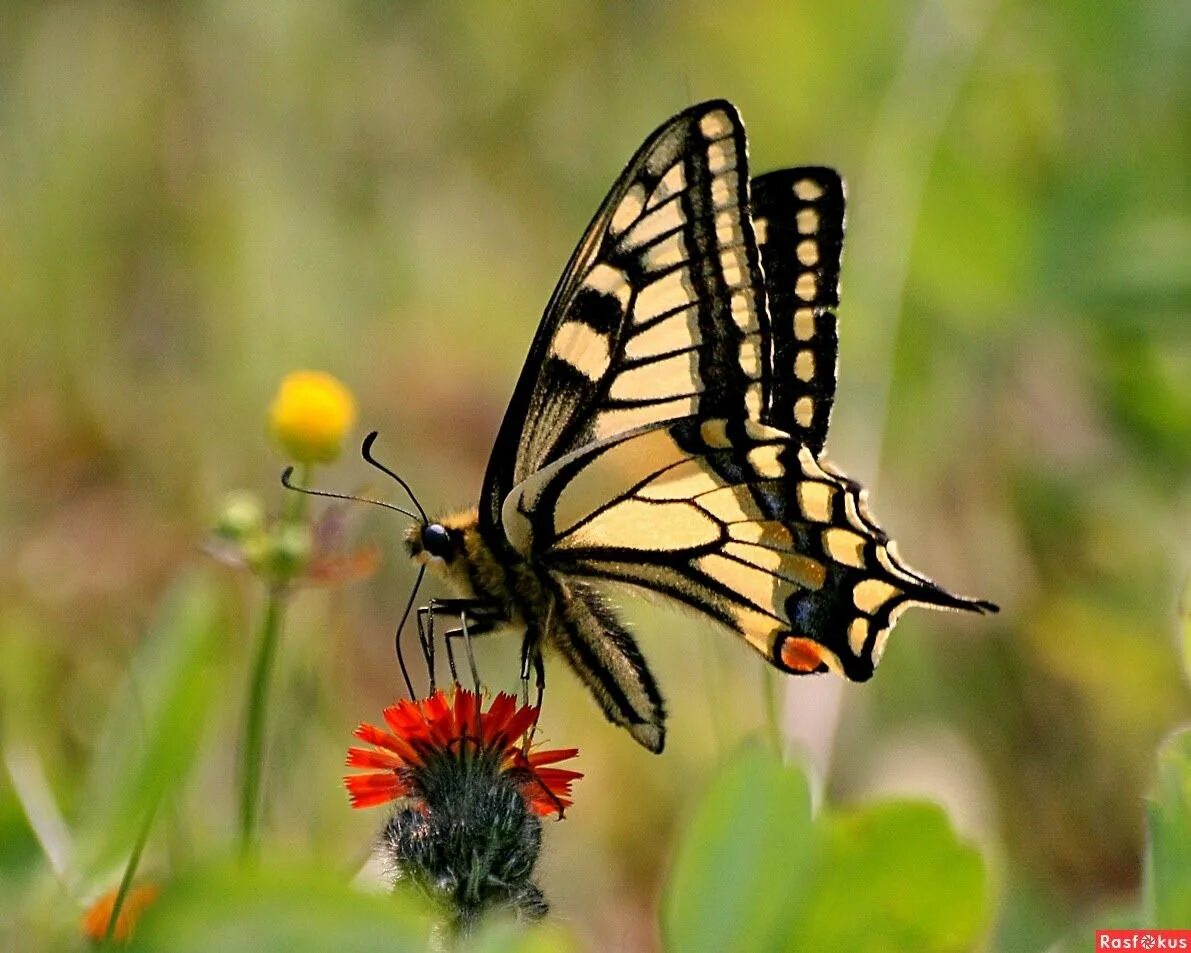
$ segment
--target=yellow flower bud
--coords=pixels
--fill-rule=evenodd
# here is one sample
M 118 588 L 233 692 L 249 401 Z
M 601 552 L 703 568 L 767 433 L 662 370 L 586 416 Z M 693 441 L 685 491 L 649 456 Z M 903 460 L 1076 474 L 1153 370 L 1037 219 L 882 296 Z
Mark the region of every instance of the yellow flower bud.
M 291 458 L 300 463 L 322 463 L 332 461 L 339 455 L 345 434 L 356 422 L 356 405 L 353 395 L 341 382 L 327 373 L 315 371 L 296 371 L 285 375 L 269 411 L 270 426 L 274 436 Z

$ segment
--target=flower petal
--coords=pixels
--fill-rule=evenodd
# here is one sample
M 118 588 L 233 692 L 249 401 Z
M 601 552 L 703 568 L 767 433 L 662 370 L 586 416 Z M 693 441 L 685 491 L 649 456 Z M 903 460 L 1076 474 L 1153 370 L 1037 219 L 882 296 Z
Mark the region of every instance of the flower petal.
M 391 770 L 386 772 L 347 776 L 343 778 L 353 808 L 365 808 L 390 801 L 408 794 L 406 787 Z
M 532 751 L 528 756 L 528 761 L 532 767 L 556 763 L 574 757 L 578 754 L 578 748 L 570 748 L 566 749 L 555 749 Z
M 413 748 L 402 738 L 384 731 L 376 726 L 361 723 L 353 733 L 356 738 L 378 747 L 391 751 L 406 762 L 412 762 L 417 760 L 417 755 Z
M 400 758 L 390 752 L 376 749 L 364 749 L 356 747 L 350 747 L 347 753 L 346 766 L 364 768 L 396 769 L 402 766 L 405 762 Z

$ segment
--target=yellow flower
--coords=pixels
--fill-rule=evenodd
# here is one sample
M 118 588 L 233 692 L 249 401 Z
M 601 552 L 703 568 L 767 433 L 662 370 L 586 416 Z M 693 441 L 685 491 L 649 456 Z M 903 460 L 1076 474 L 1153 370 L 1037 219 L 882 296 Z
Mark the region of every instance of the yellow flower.
M 131 936 L 137 923 L 145 909 L 155 900 L 159 893 L 159 887 L 154 884 L 145 884 L 132 888 L 126 895 L 112 933 L 112 938 L 118 942 L 126 942 Z M 113 889 L 101 896 L 85 913 L 80 925 L 84 936 L 99 943 L 105 939 L 116 899 L 117 890 Z
M 341 382 L 327 373 L 316 371 L 296 371 L 285 375 L 269 411 L 270 425 L 273 435 L 289 455 L 298 463 L 319 463 L 332 461 L 339 455 L 345 434 L 354 425 L 356 418 L 356 404 L 353 395 Z

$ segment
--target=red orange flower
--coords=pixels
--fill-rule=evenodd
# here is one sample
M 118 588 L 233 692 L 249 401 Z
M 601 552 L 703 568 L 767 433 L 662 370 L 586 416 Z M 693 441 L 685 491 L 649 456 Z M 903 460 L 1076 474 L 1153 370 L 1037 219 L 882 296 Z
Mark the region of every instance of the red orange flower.
M 353 808 L 365 808 L 403 797 L 424 801 L 428 786 L 443 766 L 485 766 L 496 775 L 506 775 L 517 784 L 528 808 L 541 817 L 554 813 L 560 818 L 571 803 L 571 784 L 583 774 L 567 769 L 549 766 L 576 756 L 578 749 L 525 750 L 522 739 L 537 719 L 538 708 L 528 705 L 518 707 L 512 694 L 498 693 L 486 712 L 477 693 L 459 688 L 449 696 L 440 689 L 427 699 L 414 702 L 402 699 L 382 712 L 388 730 L 363 723 L 354 732 L 355 737 L 374 747 L 349 747 L 346 764 L 350 767 L 378 769 L 344 778 Z
M 113 940 L 124 943 L 131 937 L 137 922 L 145 910 L 158 896 L 160 888 L 152 883 L 131 888 L 125 897 L 111 934 Z M 86 911 L 80 924 L 83 935 L 96 942 L 101 942 L 106 938 L 118 890 L 113 889 L 100 896 Z

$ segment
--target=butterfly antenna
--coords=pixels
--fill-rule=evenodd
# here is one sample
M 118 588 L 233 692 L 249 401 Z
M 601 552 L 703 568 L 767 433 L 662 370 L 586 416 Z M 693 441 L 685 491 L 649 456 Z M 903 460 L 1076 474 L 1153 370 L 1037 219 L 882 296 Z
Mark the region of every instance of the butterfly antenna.
M 429 523 L 429 518 L 407 482 L 396 473 L 375 459 L 371 451 L 374 443 L 378 436 L 378 431 L 372 431 L 364 439 L 361 446 L 361 454 L 365 461 L 375 468 L 388 475 L 400 485 L 407 493 L 420 514 L 422 522 Z
M 405 509 L 385 501 L 352 495 L 312 489 L 300 486 L 291 482 L 294 466 L 288 466 L 281 475 L 281 483 L 287 489 L 307 495 L 347 501 L 360 502 L 376 505 L 398 512 L 414 520 L 418 520 L 419 516 Z M 426 514 L 422 514 L 423 522 Z
M 403 629 L 414 606 L 417 594 L 426 572 L 426 566 L 422 564 L 420 568 L 406 605 L 395 633 L 394 642 L 396 655 L 403 678 L 411 700 L 416 700 L 416 696 L 403 653 L 402 638 Z

